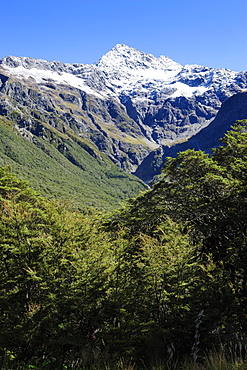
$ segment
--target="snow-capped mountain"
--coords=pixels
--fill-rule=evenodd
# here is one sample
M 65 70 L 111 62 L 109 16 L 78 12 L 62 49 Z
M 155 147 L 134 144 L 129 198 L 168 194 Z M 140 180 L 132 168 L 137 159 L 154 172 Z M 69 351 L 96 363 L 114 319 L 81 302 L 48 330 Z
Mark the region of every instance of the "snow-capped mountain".
M 154 92 L 164 94 L 170 98 L 185 96 L 190 98 L 194 95 L 202 95 L 206 92 L 216 90 L 221 91 L 230 87 L 235 83 L 239 85 L 239 91 L 243 85 L 243 72 L 235 72 L 228 69 L 214 69 L 197 65 L 189 65 L 183 66 L 176 62 L 165 56 L 161 56 L 157 58 L 150 54 L 148 54 L 122 44 L 118 44 L 93 65 L 79 64 L 69 64 L 58 62 L 53 62 L 23 57 L 7 57 L 2 59 L 0 63 L 8 72 L 17 77 L 22 78 L 33 78 L 37 83 L 41 83 L 47 80 L 51 80 L 56 83 L 61 84 L 67 84 L 96 96 L 103 95 L 112 95 L 118 97 L 120 93 L 129 93 L 135 95 L 139 92 L 147 95 L 152 99 Z M 94 85 L 92 78 L 97 81 Z
M 21 117 L 29 115 L 29 123 L 23 123 L 25 130 L 33 132 L 31 109 L 38 111 L 44 119 L 54 126 L 58 116 L 63 125 L 73 128 L 77 134 L 94 143 L 100 150 L 105 152 L 117 165 L 133 173 L 146 156 L 153 150 L 163 145 L 171 146 L 187 139 L 208 125 L 216 115 L 222 103 L 231 96 L 247 88 L 247 72 L 235 72 L 228 69 L 215 69 L 197 65 L 182 65 L 165 56 L 156 57 L 119 43 L 93 65 L 83 64 L 69 64 L 22 57 L 5 57 L 0 62 L 0 114 L 7 115 L 16 110 Z M 56 120 L 52 120 L 52 116 L 57 115 Z

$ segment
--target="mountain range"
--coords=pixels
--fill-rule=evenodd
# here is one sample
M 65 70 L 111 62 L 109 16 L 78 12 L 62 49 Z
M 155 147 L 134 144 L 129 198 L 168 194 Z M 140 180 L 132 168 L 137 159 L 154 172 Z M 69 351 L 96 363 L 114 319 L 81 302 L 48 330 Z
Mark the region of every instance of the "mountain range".
M 147 182 L 159 172 L 167 155 L 174 155 L 183 148 L 194 147 L 209 151 L 232 123 L 232 117 L 221 124 L 218 114 L 220 109 L 230 109 L 231 104 L 226 103 L 228 99 L 234 96 L 246 103 L 247 71 L 237 72 L 222 68 L 216 69 L 198 65 L 182 65 L 165 56 L 156 57 L 119 43 L 94 64 L 70 64 L 23 57 L 8 56 L 0 60 L 0 108 L 1 128 L 17 136 L 21 136 L 27 144 L 52 158 L 51 148 L 77 170 L 87 173 L 85 156 L 102 167 L 99 162 L 103 161 L 105 166 L 115 165 L 113 172 L 117 169 L 119 178 L 123 176 L 138 189 L 144 189 L 144 185 L 136 176 Z M 235 119 L 247 118 L 245 111 L 238 115 L 236 105 L 243 108 L 241 103 L 234 104 Z M 6 155 L 6 149 L 0 156 L 2 165 L 7 163 Z M 89 165 L 92 174 L 100 170 L 92 171 L 93 163 Z M 94 182 L 99 184 L 99 179 Z

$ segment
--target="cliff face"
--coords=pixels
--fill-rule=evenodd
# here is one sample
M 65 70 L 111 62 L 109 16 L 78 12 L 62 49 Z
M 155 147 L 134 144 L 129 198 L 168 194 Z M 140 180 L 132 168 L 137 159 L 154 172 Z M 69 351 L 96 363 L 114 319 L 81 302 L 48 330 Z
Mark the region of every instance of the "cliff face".
M 235 72 L 224 69 L 214 69 L 196 65 L 183 66 L 164 56 L 157 58 L 124 45 L 117 45 L 93 65 L 60 63 L 21 57 L 6 57 L 0 61 L 0 115 L 6 117 L 13 122 L 20 133 L 35 143 L 36 136 L 57 144 L 57 148 L 62 148 L 61 139 L 57 139 L 56 132 L 76 138 L 83 139 L 89 153 L 95 155 L 96 149 L 105 154 L 119 167 L 128 172 L 132 172 L 144 179 L 149 179 L 152 172 L 148 166 L 150 156 L 155 156 L 159 159 L 155 166 L 155 173 L 161 167 L 157 163 L 162 163 L 165 149 L 186 141 L 207 126 L 215 117 L 221 105 L 226 99 L 247 87 L 247 72 Z
M 215 118 L 210 124 L 191 137 L 186 141 L 182 143 L 174 145 L 170 147 L 166 146 L 162 146 L 148 155 L 139 166 L 135 174 L 140 178 L 146 181 L 150 180 L 156 175 L 160 173 L 166 157 L 175 157 L 177 153 L 188 149 L 202 150 L 210 154 L 212 148 L 218 147 L 220 145 L 220 141 L 219 141 L 237 120 L 242 120 L 247 119 L 247 91 L 243 91 L 243 92 L 236 94 L 224 101 Z

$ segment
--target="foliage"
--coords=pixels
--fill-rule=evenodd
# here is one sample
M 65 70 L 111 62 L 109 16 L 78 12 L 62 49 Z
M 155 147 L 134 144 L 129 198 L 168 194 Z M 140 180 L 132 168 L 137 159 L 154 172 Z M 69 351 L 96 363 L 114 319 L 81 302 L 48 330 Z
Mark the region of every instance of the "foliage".
M 236 340 L 236 336 L 241 338 L 246 344 L 246 300 L 247 264 L 246 239 L 247 235 L 246 218 L 246 171 L 247 165 L 246 161 L 247 135 L 246 128 L 247 120 L 238 123 L 225 136 L 222 140 L 224 145 L 214 151 L 212 157 L 200 151 L 189 150 L 179 153 L 176 158 L 167 158 L 163 171 L 163 179 L 154 185 L 151 190 L 130 201 L 124 209 L 113 216 L 108 223 L 109 228 L 117 230 L 119 224 L 124 224 L 129 230 L 129 235 L 136 234 L 140 231 L 154 238 L 157 228 L 168 216 L 176 223 L 182 222 L 184 229 L 188 234 L 190 244 L 195 246 L 198 260 L 205 274 L 193 300 L 198 313 L 204 310 L 203 320 L 207 325 L 207 335 L 204 335 L 204 347 L 215 341 L 222 342 L 232 340 Z
M 131 200 L 123 208 L 106 215 L 93 210 L 81 211 L 71 207 L 71 203 L 46 199 L 11 172 L 10 168 L 0 168 L 0 345 L 1 365 L 3 369 L 40 369 L 141 368 L 156 369 L 203 368 L 237 368 L 238 364 L 244 368 L 247 347 L 246 328 L 246 163 L 247 133 L 245 120 L 228 132 L 223 140 L 223 146 L 214 151 L 211 158 L 205 153 L 190 150 L 179 154 L 175 159 L 168 159 L 164 168 L 163 179 L 150 190 Z

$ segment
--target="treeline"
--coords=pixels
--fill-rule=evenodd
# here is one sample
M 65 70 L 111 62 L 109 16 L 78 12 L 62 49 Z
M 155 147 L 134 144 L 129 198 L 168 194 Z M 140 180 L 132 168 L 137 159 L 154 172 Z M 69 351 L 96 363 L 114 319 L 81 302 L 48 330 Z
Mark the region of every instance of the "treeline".
M 1 365 L 2 369 L 87 369 L 98 368 L 119 369 L 130 363 L 141 369 L 167 368 L 174 369 L 186 358 L 197 364 L 203 364 L 210 352 L 223 353 L 227 361 L 241 362 L 245 361 L 247 346 L 247 286 L 247 120 L 238 122 L 224 137 L 220 148 L 215 149 L 211 157 L 200 151 L 189 150 L 179 153 L 176 159 L 168 158 L 160 177 L 150 190 L 131 200 L 123 208 L 108 214 L 99 213 L 95 210 L 80 212 L 67 203 L 45 199 L 12 173 L 9 168 L 0 168 L 0 343 Z

